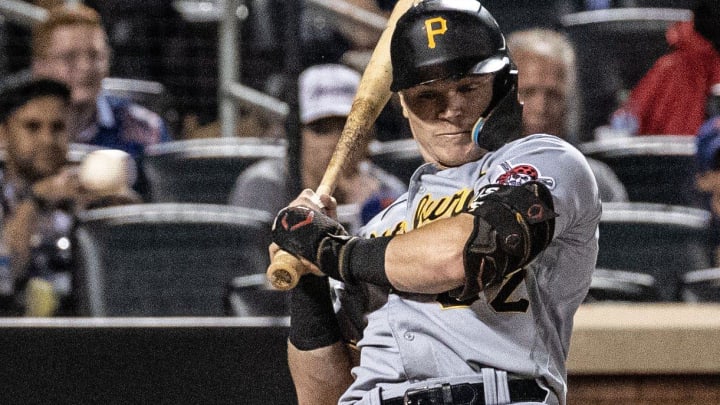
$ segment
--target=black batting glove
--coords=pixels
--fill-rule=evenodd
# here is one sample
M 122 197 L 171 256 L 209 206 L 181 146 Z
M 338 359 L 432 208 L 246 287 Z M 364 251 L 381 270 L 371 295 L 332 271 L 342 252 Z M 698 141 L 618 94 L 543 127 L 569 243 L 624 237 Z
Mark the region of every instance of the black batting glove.
M 298 257 L 304 258 L 316 265 L 320 270 L 324 274 L 341 281 L 347 281 L 341 271 L 341 260 L 345 247 L 356 238 L 351 237 L 340 223 L 321 212 L 301 206 L 283 208 L 275 218 L 272 231 L 273 242 L 277 244 L 281 249 Z

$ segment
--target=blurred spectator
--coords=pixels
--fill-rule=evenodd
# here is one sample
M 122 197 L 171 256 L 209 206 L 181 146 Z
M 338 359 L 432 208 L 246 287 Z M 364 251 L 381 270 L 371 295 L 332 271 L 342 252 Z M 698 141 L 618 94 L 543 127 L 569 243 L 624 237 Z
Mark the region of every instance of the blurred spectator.
M 18 293 L 18 310 L 25 310 L 27 315 L 53 315 L 57 309 L 56 293 L 69 292 L 69 272 L 72 268 L 71 235 L 75 212 L 89 205 L 114 205 L 139 201 L 139 197 L 128 189 L 113 195 L 99 195 L 83 187 L 78 177 L 77 168 L 67 162 L 67 157 L 70 137 L 67 128 L 67 118 L 72 99 L 70 89 L 61 82 L 46 79 L 11 84 L 0 91 L 0 134 L 7 152 L 4 168 L 0 175 L 0 184 L 2 208 L 2 244 L 5 255 L 5 264 L 9 258 L 10 273 L 5 275 Z
M 73 142 L 83 143 L 122 150 L 128 153 L 138 160 L 138 167 L 142 169 L 141 160 L 145 146 L 171 140 L 165 123 L 159 115 L 127 99 L 106 94 L 102 90 L 102 81 L 109 73 L 111 53 L 106 34 L 99 15 L 95 10 L 81 4 L 75 4 L 51 8 L 47 20 L 34 27 L 32 42 L 32 76 L 52 78 L 66 83 L 71 89 L 71 103 L 69 129 Z M 141 172 L 135 187 L 142 195 L 147 195 L 147 185 Z
M 317 189 L 343 129 L 346 118 L 350 110 L 360 79 L 360 74 L 348 67 L 340 64 L 324 64 L 311 67 L 302 72 L 298 80 L 299 88 L 299 109 L 301 125 L 301 153 L 300 160 L 302 188 Z M 246 169 L 239 177 L 231 194 L 229 204 L 265 210 L 274 214 L 287 205 L 294 197 L 287 181 L 289 177 L 284 159 L 269 159 L 258 163 Z M 349 166 L 339 179 L 334 195 L 340 205 L 356 203 L 366 210 L 371 210 L 373 215 L 387 203 L 404 192 L 406 188 L 401 181 L 366 160 L 362 160 L 359 164 Z
M 309 12 L 307 12 L 303 22 L 304 35 L 309 39 L 316 38 L 307 44 L 305 53 L 309 53 L 310 57 L 306 57 L 304 66 L 319 64 L 339 62 L 353 67 L 357 70 L 363 71 L 379 37 L 380 32 L 350 24 L 344 24 L 331 21 L 325 21 Z M 389 141 L 408 138 L 412 137 L 407 121 L 403 116 L 398 95 L 394 93 L 375 121 L 376 137 L 377 141 Z M 368 12 L 388 18 L 398 0 L 345 0 L 350 4 Z M 329 31 L 323 34 L 321 30 L 332 30 L 332 25 L 338 26 L 340 35 L 334 45 L 328 41 L 324 43 L 320 41 L 324 38 L 330 39 Z M 327 55 L 317 58 L 318 50 L 323 50 Z M 331 50 L 340 51 L 340 53 L 331 53 Z M 318 20 L 324 21 L 318 25 Z M 345 38 L 342 42 L 339 38 Z
M 518 95 L 523 104 L 523 131 L 525 135 L 544 133 L 555 135 L 575 143 L 574 129 L 577 112 L 573 109 L 577 104 L 575 53 L 570 41 L 561 33 L 550 29 L 536 28 L 512 32 L 508 37 L 508 47 L 514 61 L 518 68 Z M 611 202 L 628 201 L 628 195 L 624 186 L 610 167 L 598 160 L 587 158 L 598 184 L 602 201 Z
M 628 133 L 643 135 L 695 135 L 706 118 L 705 109 L 711 86 L 720 82 L 720 3 L 716 0 L 699 0 L 697 5 L 693 10 L 694 20 L 672 24 L 665 35 L 672 51 L 660 58 L 632 90 L 626 103 L 611 116 L 611 124 L 619 121 Z
M 508 47 L 519 70 L 519 96 L 523 102 L 523 130 L 525 135 L 537 133 L 547 133 L 572 140 L 577 112 L 574 108 L 577 95 L 576 87 L 575 54 L 570 41 L 562 34 L 551 29 L 535 28 L 511 33 L 508 37 Z

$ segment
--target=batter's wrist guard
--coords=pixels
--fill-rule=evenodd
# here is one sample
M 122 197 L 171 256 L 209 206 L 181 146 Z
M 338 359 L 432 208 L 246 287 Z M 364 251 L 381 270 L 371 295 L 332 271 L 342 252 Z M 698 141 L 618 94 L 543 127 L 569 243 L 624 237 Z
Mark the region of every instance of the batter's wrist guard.
M 305 351 L 312 350 L 331 345 L 341 340 L 341 331 L 333 308 L 328 278 L 308 275 L 300 278 L 296 287 L 290 291 L 290 308 L 291 324 L 289 334 L 289 340 L 297 349 Z
M 466 284 L 457 296 L 457 300 L 464 300 L 472 297 L 487 286 L 501 282 L 505 275 L 528 264 L 551 242 L 554 232 L 554 218 L 557 216 L 553 210 L 554 206 L 550 192 L 542 183 L 532 181 L 519 186 L 489 185 L 482 189 L 468 211 L 474 217 L 474 227 L 465 247 L 464 261 Z
M 305 258 L 317 266 L 323 274 L 347 283 L 366 282 L 382 286 L 390 286 L 384 267 L 385 250 L 390 239 L 386 237 L 367 239 L 349 236 L 341 224 L 320 212 L 304 207 L 289 207 L 280 211 L 275 220 L 272 231 L 273 241 L 282 249 L 294 255 Z
M 354 284 L 360 281 L 380 286 L 391 287 L 385 271 L 384 262 L 386 249 L 391 237 L 380 237 L 367 239 L 345 236 L 329 236 L 322 240 L 318 252 L 318 263 L 321 271 L 331 277 L 349 284 Z

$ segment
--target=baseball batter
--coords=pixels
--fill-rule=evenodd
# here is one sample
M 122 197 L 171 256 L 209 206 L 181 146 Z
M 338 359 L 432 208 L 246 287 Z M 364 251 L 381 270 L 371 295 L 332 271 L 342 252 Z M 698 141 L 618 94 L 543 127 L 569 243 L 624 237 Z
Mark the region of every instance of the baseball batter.
M 296 256 L 314 273 L 303 276 L 292 294 L 289 363 L 300 404 L 566 404 L 566 363 L 574 313 L 587 294 L 597 254 L 597 226 L 602 211 L 596 182 L 583 155 L 565 141 L 545 133 L 521 137 L 522 106 L 517 101 L 517 73 L 507 51 L 504 38 L 491 14 L 474 0 L 427 0 L 418 2 L 398 20 L 392 39 L 393 91 L 399 92 L 403 111 L 426 162 L 410 180 L 408 192 L 367 224 L 357 236 L 348 236 L 334 218 L 334 199 L 305 190 L 290 206 L 278 212 L 273 231 L 272 255 L 280 248 Z M 333 306 L 327 275 L 332 277 L 337 306 Z

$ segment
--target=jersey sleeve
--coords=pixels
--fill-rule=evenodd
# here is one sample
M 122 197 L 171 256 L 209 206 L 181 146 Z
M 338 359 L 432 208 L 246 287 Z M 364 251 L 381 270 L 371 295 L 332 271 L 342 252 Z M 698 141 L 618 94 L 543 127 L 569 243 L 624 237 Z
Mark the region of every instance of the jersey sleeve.
M 519 185 L 529 181 L 536 180 L 546 185 L 553 196 L 554 210 L 558 215 L 555 226 L 555 235 L 564 234 L 577 228 L 579 224 L 586 223 L 594 227 L 601 212 L 601 206 L 597 182 L 584 155 L 570 144 L 556 137 L 548 135 L 532 135 L 508 144 L 501 148 L 491 157 L 484 176 L 480 177 L 476 185 L 476 190 L 487 184 Z M 581 230 L 581 234 L 587 234 L 586 230 Z

